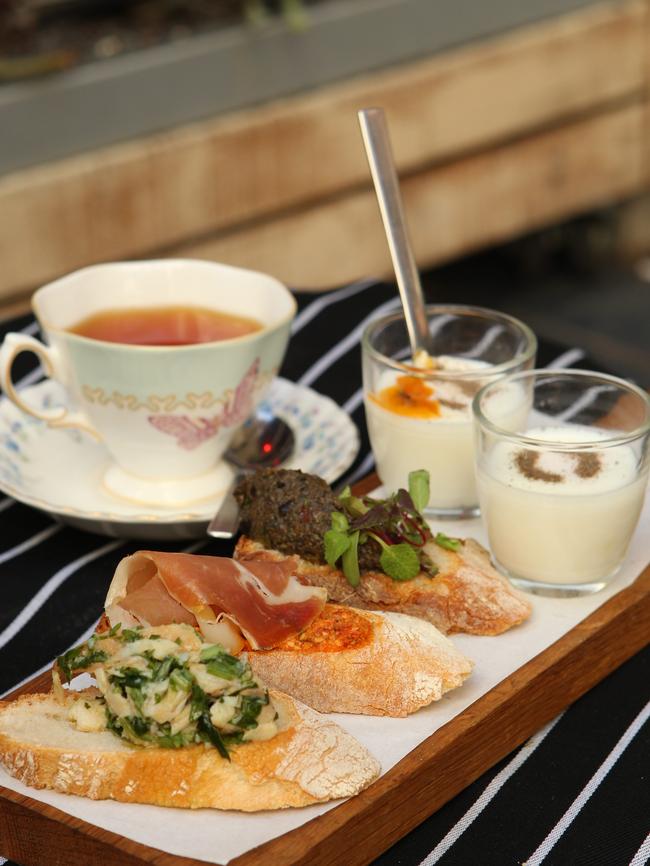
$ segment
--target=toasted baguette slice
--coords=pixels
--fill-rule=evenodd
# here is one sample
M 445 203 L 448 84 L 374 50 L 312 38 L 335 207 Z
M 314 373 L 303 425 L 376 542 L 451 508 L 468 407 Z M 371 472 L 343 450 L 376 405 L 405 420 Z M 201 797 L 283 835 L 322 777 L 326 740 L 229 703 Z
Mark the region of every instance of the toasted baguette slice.
M 11 702 L 0 702 L 0 764 L 26 785 L 92 798 L 187 808 L 209 808 L 250 811 L 296 807 L 354 795 L 371 783 L 379 773 L 379 763 L 365 748 L 339 726 L 276 692 L 271 694 L 281 716 L 282 730 L 272 739 L 233 746 L 229 762 L 214 749 L 199 745 L 177 749 L 135 748 L 108 731 L 96 733 L 79 732 L 67 719 L 71 696 L 61 705 L 52 694 L 27 695 Z
M 248 660 L 255 675 L 268 685 L 287 693 L 321 712 L 343 712 L 402 717 L 440 699 L 444 693 L 461 685 L 472 669 L 472 662 L 464 656 L 431 623 L 398 613 L 382 613 L 351 609 L 336 605 L 326 605 L 320 616 L 302 633 L 272 650 L 248 652 Z
M 267 549 L 262 544 L 242 535 L 235 548 L 235 559 L 267 558 L 277 561 L 289 559 L 293 562 L 294 572 L 301 581 L 327 588 L 329 601 L 365 609 L 398 612 L 427 620 L 444 633 L 459 632 L 482 635 L 497 635 L 528 618 L 532 609 L 528 599 L 495 570 L 485 549 L 473 539 L 466 539 L 458 552 L 445 549 L 434 543 L 427 545 L 426 551 L 437 566 L 439 572 L 432 578 L 423 574 L 404 582 L 395 581 L 381 572 L 364 572 L 358 587 L 351 587 L 341 570 L 307 561 L 298 556 Z

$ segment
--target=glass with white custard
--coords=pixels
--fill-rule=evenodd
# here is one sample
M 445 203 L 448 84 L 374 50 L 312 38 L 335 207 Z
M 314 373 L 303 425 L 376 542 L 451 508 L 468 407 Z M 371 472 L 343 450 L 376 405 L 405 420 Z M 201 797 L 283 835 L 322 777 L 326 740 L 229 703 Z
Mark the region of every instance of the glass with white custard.
M 369 435 L 378 473 L 386 490 L 407 489 L 409 471 L 427 469 L 430 475 L 430 501 L 425 511 L 428 517 L 455 518 L 475 516 L 478 512 L 478 498 L 475 480 L 471 406 L 474 396 L 481 387 L 510 373 L 533 367 L 536 349 L 536 337 L 526 325 L 505 314 L 476 307 L 453 305 L 429 305 L 426 310 L 431 342 L 431 354 L 422 352 L 415 358 L 410 357 L 408 334 L 402 313 L 394 313 L 371 322 L 365 330 L 362 340 L 364 399 Z M 521 401 L 504 393 L 501 401 L 520 411 Z
M 578 595 L 602 590 L 621 567 L 643 505 L 649 470 L 650 402 L 646 393 L 621 379 L 584 371 L 527 371 L 481 389 L 474 401 L 478 486 L 482 514 L 487 528 L 491 550 L 496 563 L 520 588 L 547 595 Z M 512 426 L 513 411 L 503 412 L 503 388 L 521 400 L 521 421 Z

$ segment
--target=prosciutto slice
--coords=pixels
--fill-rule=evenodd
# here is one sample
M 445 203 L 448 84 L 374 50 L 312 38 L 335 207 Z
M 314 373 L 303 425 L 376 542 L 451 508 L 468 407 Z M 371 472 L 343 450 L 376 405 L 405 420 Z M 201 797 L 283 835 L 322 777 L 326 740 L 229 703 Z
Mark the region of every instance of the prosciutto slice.
M 178 553 L 140 551 L 123 559 L 118 565 L 106 599 L 106 613 L 110 623 L 157 625 L 184 622 L 198 626 L 211 641 L 220 638 L 233 649 L 237 641 L 229 630 L 232 640 L 228 640 L 228 626 L 232 624 L 243 634 L 253 649 L 268 649 L 301 632 L 323 609 L 327 595 L 326 590 L 301 584 L 292 573 L 291 564 L 257 561 L 244 564 L 228 558 Z

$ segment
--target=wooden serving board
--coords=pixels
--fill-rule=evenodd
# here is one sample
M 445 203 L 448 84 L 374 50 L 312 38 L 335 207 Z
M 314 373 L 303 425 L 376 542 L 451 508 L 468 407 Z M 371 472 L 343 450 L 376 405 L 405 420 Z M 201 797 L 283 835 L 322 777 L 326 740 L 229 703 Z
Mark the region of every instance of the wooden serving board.
M 648 643 L 650 632 L 650 564 L 634 583 L 619 592 L 552 645 L 528 662 L 423 742 L 365 791 L 308 823 L 230 861 L 235 866 L 269 863 L 280 866 L 336 866 L 344 849 L 348 866 L 365 865 L 401 838 Z M 135 842 L 85 822 L 55 808 L 0 786 L 0 827 L 1 853 L 26 866 L 140 866 L 200 866 L 204 861 L 172 855 Z M 12 695 L 49 690 L 50 676 L 46 672 L 15 691 Z M 377 485 L 369 482 L 365 490 Z

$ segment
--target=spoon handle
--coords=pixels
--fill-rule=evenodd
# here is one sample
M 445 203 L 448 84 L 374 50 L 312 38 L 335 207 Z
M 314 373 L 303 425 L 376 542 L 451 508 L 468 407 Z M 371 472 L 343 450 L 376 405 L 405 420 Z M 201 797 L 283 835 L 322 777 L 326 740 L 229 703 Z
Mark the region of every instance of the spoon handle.
M 424 301 L 418 272 L 409 241 L 400 192 L 384 111 L 380 108 L 367 108 L 359 111 L 358 116 L 367 157 L 376 193 L 404 310 L 406 323 L 413 356 L 418 348 L 428 349 L 429 337 Z
M 241 481 L 245 474 L 243 471 L 235 474 L 231 485 L 227 491 L 221 504 L 207 528 L 207 534 L 215 538 L 222 539 L 231 539 L 236 533 L 238 529 L 240 520 L 240 508 L 234 496 L 234 491 L 237 484 Z

